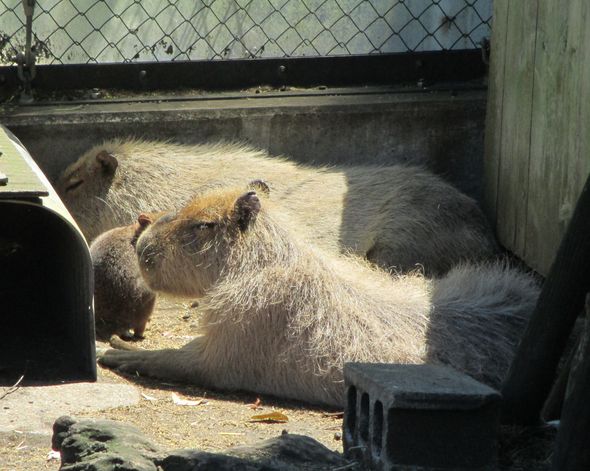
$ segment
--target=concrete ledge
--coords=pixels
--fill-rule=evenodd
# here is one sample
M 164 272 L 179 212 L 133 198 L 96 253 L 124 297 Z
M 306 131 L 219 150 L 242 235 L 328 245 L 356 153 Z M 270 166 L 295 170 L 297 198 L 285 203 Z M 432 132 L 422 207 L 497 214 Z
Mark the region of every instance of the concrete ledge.
M 0 405 L 2 412 L 0 416 L 0 434 L 16 432 L 44 437 L 48 442 L 51 435 L 54 421 L 59 417 L 65 414 L 75 414 L 85 411 L 100 410 L 137 404 L 141 398 L 138 388 L 129 385 L 105 383 L 79 383 L 44 386 L 32 386 L 22 387 L 2 398 Z
M 381 89 L 365 89 L 363 93 L 356 94 L 245 98 L 198 99 L 181 101 L 101 103 L 26 107 L 3 111 L 0 121 L 18 136 L 51 180 L 56 178 L 63 168 L 89 147 L 104 139 L 129 135 L 190 143 L 222 139 L 247 141 L 274 154 L 284 154 L 298 161 L 315 164 L 412 162 L 426 165 L 475 198 L 480 200 L 486 96 L 486 91 L 402 93 L 383 93 Z

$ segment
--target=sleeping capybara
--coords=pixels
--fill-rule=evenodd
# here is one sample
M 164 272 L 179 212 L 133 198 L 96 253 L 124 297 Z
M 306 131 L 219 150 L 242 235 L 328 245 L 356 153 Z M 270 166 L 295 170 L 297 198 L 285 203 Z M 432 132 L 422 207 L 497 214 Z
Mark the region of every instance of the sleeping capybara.
M 284 158 L 270 156 L 265 152 L 241 145 L 224 143 L 188 146 L 170 143 L 127 139 L 108 141 L 92 148 L 66 169 L 56 185 L 59 194 L 89 241 L 110 228 L 132 224 L 139 213 L 178 209 L 196 193 L 214 187 L 261 178 L 270 186 L 273 200 L 280 202 L 298 224 L 298 230 L 306 232 L 316 245 L 339 252 L 351 251 L 391 271 L 414 271 L 418 265 L 429 275 L 440 275 L 462 261 L 478 261 L 492 258 L 498 253 L 498 248 L 486 219 L 474 201 L 434 174 L 420 167 L 401 165 L 375 166 L 336 166 L 319 168 L 297 164 Z

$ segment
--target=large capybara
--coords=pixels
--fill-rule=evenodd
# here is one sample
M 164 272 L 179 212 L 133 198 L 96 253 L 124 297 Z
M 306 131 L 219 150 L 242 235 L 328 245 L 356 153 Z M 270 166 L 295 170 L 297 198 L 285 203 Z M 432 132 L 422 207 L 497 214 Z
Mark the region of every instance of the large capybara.
M 90 246 L 90 251 L 94 273 L 94 307 L 97 338 L 107 340 L 113 335 L 128 339 L 132 337 L 139 339 L 143 338 L 144 331 L 153 311 L 157 295 L 146 284 L 141 275 L 135 250 L 135 243 L 142 228 L 152 222 L 152 215 L 140 215 L 137 222 L 131 225 L 112 229 L 100 235 Z M 128 331 L 133 330 L 133 335 Z
M 102 364 L 125 372 L 193 383 L 217 389 L 245 390 L 315 403 L 339 406 L 344 405 L 343 364 L 347 361 L 410 363 L 435 362 L 449 365 L 493 386 L 498 386 L 506 373 L 525 323 L 535 304 L 539 289 L 529 276 L 499 263 L 456 267 L 440 280 L 432 281 L 417 273 L 393 276 L 356 256 L 336 254 L 311 245 L 288 212 L 265 196 L 243 188 L 211 190 L 200 195 L 178 212 L 166 215 L 147 227 L 138 239 L 136 248 L 142 275 L 151 289 L 183 297 L 200 297 L 202 335 L 180 349 L 134 352 L 108 351 L 101 360 Z
M 139 213 L 178 209 L 199 191 L 226 184 L 239 184 L 260 177 L 271 186 L 273 199 L 282 203 L 298 223 L 299 231 L 306 231 L 315 244 L 331 250 L 350 251 L 393 271 L 412 271 L 421 265 L 427 275 L 441 275 L 461 261 L 489 259 L 497 254 L 498 248 L 485 218 L 475 202 L 429 171 L 416 167 L 401 165 L 379 166 L 338 166 L 318 168 L 297 164 L 280 157 L 272 157 L 262 151 L 236 144 L 184 145 L 136 140 L 112 140 L 92 148 L 66 169 L 56 185 L 58 192 L 89 241 L 108 229 L 133 223 Z

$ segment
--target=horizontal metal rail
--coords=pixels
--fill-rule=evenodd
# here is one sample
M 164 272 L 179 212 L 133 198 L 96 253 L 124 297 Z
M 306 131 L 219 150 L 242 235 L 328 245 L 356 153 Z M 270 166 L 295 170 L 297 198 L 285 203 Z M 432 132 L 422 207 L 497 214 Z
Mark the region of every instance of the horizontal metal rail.
M 464 50 L 348 56 L 308 57 L 214 61 L 179 61 L 163 63 L 121 63 L 65 65 L 39 65 L 32 86 L 38 90 L 65 90 L 98 88 L 132 90 L 167 90 L 188 88 L 211 91 L 244 89 L 261 86 L 279 87 L 284 86 L 312 87 L 317 86 L 344 86 L 389 85 L 418 82 L 422 84 L 472 80 L 483 77 L 487 73 L 481 50 Z M 16 67 L 1 67 L 0 72 L 0 87 L 15 88 L 20 84 Z

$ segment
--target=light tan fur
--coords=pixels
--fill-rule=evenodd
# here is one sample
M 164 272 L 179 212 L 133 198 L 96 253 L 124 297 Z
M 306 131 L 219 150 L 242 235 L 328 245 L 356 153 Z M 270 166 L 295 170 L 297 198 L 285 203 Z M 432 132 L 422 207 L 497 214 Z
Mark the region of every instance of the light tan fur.
M 337 255 L 311 245 L 281 205 L 274 204 L 261 195 L 241 189 L 211 190 L 200 196 L 178 212 L 169 214 L 147 228 L 137 241 L 137 252 L 142 275 L 152 289 L 175 295 L 200 298 L 202 335 L 181 349 L 137 352 L 109 351 L 101 360 L 102 364 L 130 373 L 191 382 L 218 389 L 242 389 L 315 403 L 343 406 L 342 368 L 345 361 L 412 363 L 435 362 L 448 364 L 496 387 L 506 372 L 524 324 L 534 305 L 538 290 L 531 278 L 501 264 L 457 267 L 440 281 L 431 281 L 417 273 L 394 276 L 353 255 Z
M 243 145 L 227 143 L 197 145 L 193 146 L 135 140 L 111 140 L 92 148 L 66 169 L 56 185 L 58 192 L 89 241 L 103 231 L 132 223 L 139 213 L 180 208 L 197 192 L 227 184 L 239 184 L 259 177 L 270 185 L 273 200 L 282 202 L 286 208 L 297 208 L 289 216 L 298 222 L 298 231 L 307 232 L 316 245 L 335 251 L 351 251 L 374 262 L 387 269 L 410 272 L 422 265 L 427 274 L 440 275 L 463 260 L 484 260 L 496 255 L 498 248 L 485 218 L 473 200 L 427 170 L 406 165 L 312 167 L 298 164 Z

